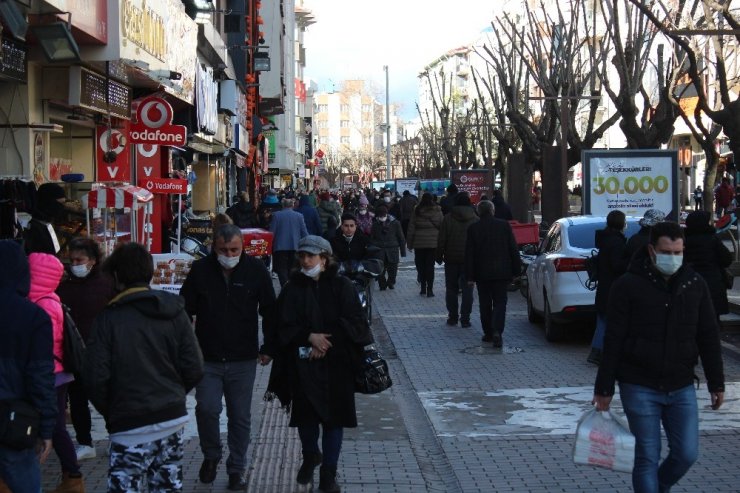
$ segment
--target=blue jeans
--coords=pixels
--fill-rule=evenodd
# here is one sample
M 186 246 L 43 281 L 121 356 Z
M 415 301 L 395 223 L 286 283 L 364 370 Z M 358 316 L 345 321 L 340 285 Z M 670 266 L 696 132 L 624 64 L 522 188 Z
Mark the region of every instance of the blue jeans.
M 31 448 L 26 450 L 19 451 L 0 445 L 0 476 L 13 493 L 41 493 L 41 485 L 39 461 L 35 449 Z
M 196 419 L 200 444 L 205 459 L 220 460 L 222 453 L 219 424 L 222 410 L 222 398 L 225 397 L 227 416 L 227 437 L 229 456 L 226 463 L 227 473 L 242 473 L 246 471 L 246 454 L 250 439 L 251 421 L 251 405 L 254 382 L 256 374 L 256 360 L 230 362 L 204 362 L 204 377 L 196 387 Z
M 606 327 L 606 316 L 597 313 L 596 322 L 596 328 L 593 337 L 591 345 L 592 348 L 600 350 L 603 350 L 604 342 Z
M 456 321 L 459 319 L 465 321 L 469 321 L 473 302 L 473 287 L 467 283 L 464 272 L 464 264 L 457 264 L 445 262 L 445 297 L 446 307 L 448 311 L 448 317 Z M 459 314 L 458 313 L 458 293 L 461 289 L 462 295 Z
M 337 466 L 343 439 L 343 427 L 327 427 L 322 425 L 323 430 L 322 441 L 322 445 L 323 457 L 322 464 L 329 467 L 335 467 Z M 320 452 L 318 447 L 319 429 L 319 423 L 297 427 L 302 446 L 303 453 L 315 453 Z
M 695 390 L 692 385 L 670 392 L 663 392 L 639 385 L 619 383 L 620 395 L 630 428 L 636 440 L 635 463 L 632 476 L 634 492 L 639 493 L 659 493 L 669 492 L 671 487 L 683 477 L 698 457 L 698 409 Z M 661 422 L 666 432 L 669 453 L 665 460 L 659 464 L 661 448 Z

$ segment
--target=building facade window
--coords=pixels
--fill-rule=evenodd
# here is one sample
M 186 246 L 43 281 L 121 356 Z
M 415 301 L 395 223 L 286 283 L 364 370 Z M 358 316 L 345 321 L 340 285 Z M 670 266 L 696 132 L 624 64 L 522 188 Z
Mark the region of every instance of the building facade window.
M 317 109 L 318 113 L 324 113 L 328 112 L 328 105 L 326 104 L 319 104 Z
M 349 128 L 349 120 L 341 120 L 340 123 L 340 127 L 343 128 Z
M 340 139 L 340 143 L 343 144 L 349 144 L 350 142 L 349 136 L 342 136 Z

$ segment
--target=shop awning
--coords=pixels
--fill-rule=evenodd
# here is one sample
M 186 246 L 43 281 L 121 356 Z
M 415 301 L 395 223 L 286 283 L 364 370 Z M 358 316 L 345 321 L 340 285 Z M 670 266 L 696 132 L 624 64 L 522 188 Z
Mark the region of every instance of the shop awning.
M 93 208 L 129 208 L 133 207 L 138 203 L 145 203 L 153 200 L 153 195 L 149 190 L 132 185 L 127 185 L 118 187 L 102 187 L 91 191 L 82 197 L 82 204 L 84 208 L 92 209 Z

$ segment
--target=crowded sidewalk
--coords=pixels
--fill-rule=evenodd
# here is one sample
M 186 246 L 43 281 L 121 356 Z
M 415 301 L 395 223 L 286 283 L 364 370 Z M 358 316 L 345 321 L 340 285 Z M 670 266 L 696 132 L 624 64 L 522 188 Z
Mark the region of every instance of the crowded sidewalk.
M 629 491 L 631 475 L 573 464 L 571 457 L 576 420 L 589 408 L 596 368 L 586 362 L 590 338 L 589 327 L 578 328 L 568 340 L 557 345 L 546 342 L 541 327 L 527 322 L 525 301 L 518 292 L 510 293 L 503 349 L 496 349 L 480 341 L 482 335 L 475 305 L 471 329 L 446 326 L 442 267 L 436 267 L 435 297 L 419 297 L 412 252 L 401 263 L 395 289 L 374 293 L 375 320 L 373 327 L 378 346 L 390 365 L 395 386 L 382 394 L 357 396 L 359 428 L 346 430 L 337 480 L 346 492 L 404 492 L 417 491 L 476 492 Z M 740 445 L 740 350 L 726 339 L 723 343 L 727 389 L 726 403 L 719 412 L 707 411 L 708 394 L 704 385 L 699 391 L 701 449 L 699 461 L 672 491 L 679 492 L 713 491 L 736 491 L 740 481 L 735 452 Z M 259 367 L 252 405 L 252 425 L 247 492 L 284 492 L 305 491 L 294 480 L 302 456 L 296 430 L 287 427 L 287 416 L 276 402 L 263 402 L 270 367 Z M 188 396 L 189 423 L 185 431 L 184 492 L 225 492 L 227 481 L 225 466 L 221 463 L 216 481 L 210 485 L 199 484 L 197 477 L 201 458 L 194 416 L 195 400 Z M 80 462 L 89 493 L 106 490 L 107 459 L 104 423 L 98 415 L 93 425 L 98 457 Z M 52 491 L 58 478 L 58 465 L 54 453 L 43 467 L 43 491 Z M 740 300 L 740 289 L 731 294 Z

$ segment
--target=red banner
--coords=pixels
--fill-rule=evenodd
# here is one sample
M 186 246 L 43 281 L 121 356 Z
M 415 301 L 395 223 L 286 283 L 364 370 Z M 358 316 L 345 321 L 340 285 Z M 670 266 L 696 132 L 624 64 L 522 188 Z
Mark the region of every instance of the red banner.
M 450 175 L 451 182 L 455 184 L 459 192 L 465 191 L 469 193 L 472 204 L 477 204 L 481 199 L 481 195 L 486 195 L 489 200 L 492 198 L 493 186 L 493 170 L 451 170 Z
M 173 110 L 171 106 L 166 100 L 156 97 L 147 97 L 138 104 L 136 111 L 137 122 L 132 125 L 130 132 L 131 143 L 155 145 L 185 146 L 187 138 L 187 127 L 180 125 L 172 125 Z
M 129 182 L 131 179 L 130 149 L 128 137 L 129 129 L 129 122 L 125 121 L 122 128 L 110 128 L 106 126 L 97 126 L 96 131 L 96 145 L 97 181 L 118 181 Z

